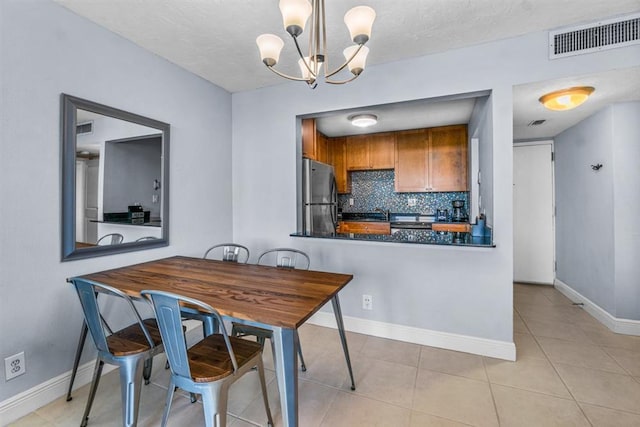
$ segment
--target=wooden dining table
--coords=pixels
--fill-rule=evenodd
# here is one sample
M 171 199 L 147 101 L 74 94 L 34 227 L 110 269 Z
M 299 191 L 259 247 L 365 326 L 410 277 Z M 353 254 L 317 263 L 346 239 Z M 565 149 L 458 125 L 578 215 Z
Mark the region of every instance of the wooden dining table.
M 276 376 L 280 393 L 284 426 L 298 426 L 298 384 L 297 355 L 294 331 L 331 300 L 351 382 L 351 388 L 355 391 L 355 386 L 338 294 L 352 279 L 353 275 L 316 271 L 300 270 L 178 256 L 143 263 L 85 275 L 79 277 L 114 287 L 138 299 L 142 290 L 158 290 L 171 292 L 197 299 L 215 308 L 227 320 L 252 325 L 271 330 L 273 334 Z

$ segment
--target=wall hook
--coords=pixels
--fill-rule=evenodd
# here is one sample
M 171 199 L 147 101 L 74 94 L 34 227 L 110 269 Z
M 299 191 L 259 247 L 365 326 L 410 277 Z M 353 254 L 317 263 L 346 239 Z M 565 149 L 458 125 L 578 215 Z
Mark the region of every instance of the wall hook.
M 603 167 L 603 165 L 599 163 L 595 165 L 591 165 L 591 168 L 595 171 L 597 171 Z

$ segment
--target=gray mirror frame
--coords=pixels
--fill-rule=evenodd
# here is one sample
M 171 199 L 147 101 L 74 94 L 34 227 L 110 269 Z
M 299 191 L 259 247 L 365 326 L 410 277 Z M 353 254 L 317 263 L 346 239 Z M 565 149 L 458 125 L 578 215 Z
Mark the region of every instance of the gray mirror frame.
M 169 242 L 169 161 L 170 126 L 169 124 L 63 93 L 61 99 L 61 192 L 62 196 L 61 203 L 62 220 L 61 227 L 61 261 L 68 261 L 168 246 Z M 76 186 L 76 109 L 81 109 L 126 121 L 157 129 L 162 132 L 162 191 L 161 195 L 162 211 L 162 237 L 158 239 L 77 249 L 75 243 L 75 225 L 76 219 L 75 204 L 76 196 L 75 192 Z

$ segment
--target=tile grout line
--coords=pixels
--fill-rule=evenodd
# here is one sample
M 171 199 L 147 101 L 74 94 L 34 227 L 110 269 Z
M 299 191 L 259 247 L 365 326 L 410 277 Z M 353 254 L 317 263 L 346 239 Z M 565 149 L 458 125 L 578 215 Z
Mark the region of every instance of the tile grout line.
M 493 389 L 493 385 L 490 379 L 487 368 L 485 360 L 483 356 L 481 359 L 489 387 L 493 405 L 496 416 L 498 423 L 499 426 L 502 425 L 502 420 L 501 422 L 500 414 L 498 410 L 494 392 Z
M 579 409 L 589 424 L 589 425 L 593 427 L 593 424 L 587 415 L 582 407 L 577 400 L 565 381 L 559 373 L 556 367 L 551 360 L 549 356 L 542 346 L 539 342 L 537 337 L 533 334 L 524 318 L 521 317 L 525 326 L 529 331 L 535 342 L 545 356 L 549 364 L 567 390 L 570 395 L 572 399 Z M 548 299 L 544 294 L 543 296 Z

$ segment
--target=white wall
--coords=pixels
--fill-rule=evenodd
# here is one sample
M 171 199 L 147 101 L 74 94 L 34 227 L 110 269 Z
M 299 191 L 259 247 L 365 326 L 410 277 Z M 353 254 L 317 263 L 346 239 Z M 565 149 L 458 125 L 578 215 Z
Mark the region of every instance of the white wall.
M 144 50 L 49 1 L 4 1 L 0 1 L 0 64 L 1 79 L 0 164 L 0 359 L 25 350 L 27 373 L 7 383 L 0 374 L 0 401 L 68 371 L 71 367 L 81 323 L 79 302 L 65 278 L 73 276 L 176 254 L 200 256 L 212 242 L 232 240 L 231 225 L 231 94 Z M 60 96 L 63 92 L 169 123 L 171 127 L 170 171 L 171 211 L 170 247 L 64 263 L 60 262 L 61 217 L 60 158 Z
M 640 223 L 636 220 L 640 209 L 640 194 L 637 188 L 640 178 L 640 168 L 636 165 L 640 155 L 639 143 L 640 139 L 640 102 L 629 102 L 608 106 L 557 136 L 555 140 L 556 162 L 555 166 L 556 182 L 557 278 L 616 318 L 640 320 L 640 288 L 638 284 L 640 273 L 640 266 L 637 261 L 640 256 Z M 593 171 L 589 165 L 600 163 L 604 166 L 598 171 Z
M 516 38 L 368 68 L 359 80 L 344 86 L 321 85 L 313 92 L 303 84 L 291 82 L 274 87 L 233 94 L 233 123 L 234 239 L 251 247 L 253 253 L 274 246 L 292 245 L 310 252 L 313 269 L 353 273 L 354 279 L 341 294 L 344 315 L 348 316 L 506 342 L 512 340 L 512 85 L 572 75 L 578 70 L 587 73 L 640 64 L 640 47 L 634 47 L 552 61 L 547 59 L 547 33 L 541 32 Z M 288 234 L 296 230 L 296 182 L 300 150 L 296 140 L 296 116 L 306 114 L 492 89 L 489 118 L 493 136 L 486 164 L 493 165 L 492 201 L 482 201 L 492 204 L 496 248 L 488 249 L 409 245 L 385 243 L 331 241 L 307 238 L 290 238 Z M 372 294 L 374 302 L 374 311 L 362 311 L 360 307 L 362 293 Z

